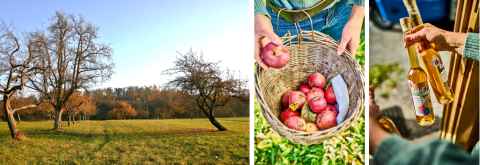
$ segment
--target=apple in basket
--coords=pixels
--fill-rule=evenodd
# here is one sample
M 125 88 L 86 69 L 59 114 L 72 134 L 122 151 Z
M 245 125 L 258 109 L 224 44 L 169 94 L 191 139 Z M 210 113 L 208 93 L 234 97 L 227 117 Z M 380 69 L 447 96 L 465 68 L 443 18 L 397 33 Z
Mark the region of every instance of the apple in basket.
M 327 81 L 325 77 L 320 73 L 315 73 L 311 75 L 308 80 L 308 84 L 313 88 L 314 87 L 322 89 L 324 89 L 327 83 Z
M 295 91 L 290 95 L 289 100 L 289 108 L 295 111 L 297 110 L 301 110 L 306 101 L 306 96 L 301 92 L 299 91 Z
M 311 89 L 312 88 L 308 85 L 303 85 L 299 88 L 299 92 L 300 91 L 306 95 L 308 91 L 309 92 Z
M 335 112 L 335 115 L 338 116 L 339 112 L 337 108 L 335 106 L 331 105 L 328 104 L 325 110 L 331 111 Z
M 281 121 L 283 122 L 288 118 L 292 116 L 296 116 L 300 117 L 300 113 L 298 111 L 294 111 L 289 108 L 285 110 L 284 110 L 281 115 Z
M 264 62 L 270 67 L 273 68 L 277 68 L 275 69 L 281 68 L 287 65 L 290 60 L 290 55 L 287 49 L 284 45 L 277 45 L 272 42 L 270 42 L 263 48 L 263 52 L 262 53 Z
M 306 127 L 305 131 L 308 132 L 315 132 L 319 131 L 319 130 L 316 124 L 314 123 L 306 123 Z
M 286 92 L 283 96 L 282 101 L 282 103 L 284 107 L 288 107 L 289 105 L 289 99 L 290 95 L 295 91 L 290 91 Z
M 319 113 L 318 112 L 316 122 L 319 128 L 323 130 L 326 130 L 335 126 L 337 126 L 336 117 L 335 112 L 331 111 L 323 111 Z
M 292 116 L 292 117 L 287 118 L 284 123 L 286 127 L 287 126 L 289 128 L 301 131 L 305 131 L 305 126 L 306 124 L 304 120 L 300 117 L 296 116 Z
M 325 97 L 326 101 L 330 104 L 333 104 L 336 100 L 335 93 L 334 95 L 333 87 L 329 87 L 325 92 Z
M 312 89 L 305 94 L 307 98 L 307 101 L 309 101 L 313 98 L 318 96 L 323 97 L 324 97 L 324 91 L 322 89 L 318 88 L 314 88 Z
M 327 106 L 327 103 L 323 97 L 319 96 L 312 98 L 309 102 L 309 106 L 312 111 L 316 113 L 319 113 L 325 110 Z

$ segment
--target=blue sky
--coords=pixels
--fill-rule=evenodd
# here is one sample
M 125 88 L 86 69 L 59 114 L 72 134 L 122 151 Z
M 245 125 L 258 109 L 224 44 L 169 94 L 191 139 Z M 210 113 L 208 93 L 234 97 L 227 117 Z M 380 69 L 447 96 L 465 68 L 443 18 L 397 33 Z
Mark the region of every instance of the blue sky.
M 118 87 L 152 85 L 160 85 L 174 78 L 159 74 L 164 70 L 172 67 L 178 51 L 184 54 L 190 47 L 194 50 L 203 51 L 204 58 L 213 61 L 221 60 L 222 69 L 229 68 L 237 72 L 240 71 L 244 77 L 253 73 L 252 61 L 253 45 L 253 21 L 250 21 L 250 4 L 249 0 L 233 1 L 170 1 L 166 0 L 154 1 L 62 1 L 55 0 L 39 1 L 34 0 L 15 2 L 2 0 L 0 7 L 0 18 L 7 22 L 13 22 L 16 27 L 22 30 L 33 30 L 42 26 L 48 26 L 49 20 L 57 10 L 62 10 L 66 13 L 82 14 L 86 20 L 100 26 L 99 36 L 101 37 L 97 42 L 106 43 L 111 43 L 115 53 L 114 58 L 116 64 L 115 73 L 111 80 L 98 87 Z

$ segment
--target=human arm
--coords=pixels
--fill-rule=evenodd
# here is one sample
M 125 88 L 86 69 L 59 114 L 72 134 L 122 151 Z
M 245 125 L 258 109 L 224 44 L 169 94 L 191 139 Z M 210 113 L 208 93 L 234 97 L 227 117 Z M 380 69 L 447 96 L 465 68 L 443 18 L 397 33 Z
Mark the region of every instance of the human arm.
M 341 55 L 346 48 L 354 57 L 356 53 L 356 49 L 358 48 L 360 41 L 360 36 L 363 23 L 364 16 L 365 14 L 365 7 L 362 5 L 360 5 L 355 4 L 352 6 L 352 10 L 349 18 L 343 29 L 342 33 L 342 37 L 339 45 L 337 49 L 337 55 Z
M 467 164 L 479 164 L 479 155 L 470 155 L 465 150 L 449 141 L 443 140 L 434 140 L 417 144 L 414 144 L 396 135 L 392 134 L 391 135 L 384 131 L 377 123 L 379 115 L 379 109 L 374 100 L 374 92 L 373 87 L 369 87 L 369 144 L 370 154 L 373 154 L 375 164 L 380 164 L 384 165 L 393 164 L 408 164 L 406 165 L 415 164 L 454 164 L 458 165 Z
M 266 7 L 263 1 L 264 0 L 255 0 L 254 3 L 254 15 L 261 14 L 262 14 L 268 17 L 269 18 L 271 18 L 267 10 L 266 11 Z
M 364 5 L 365 1 L 366 0 L 348 0 L 347 3 L 347 5 L 351 6 L 355 5 L 359 5 L 366 6 Z
M 466 165 L 479 164 L 479 155 L 472 155 L 468 153 L 463 149 L 460 146 L 456 145 L 449 141 L 443 140 L 432 140 L 425 142 L 415 143 L 415 144 L 403 139 L 397 135 L 390 135 L 383 141 L 380 144 L 374 153 L 373 157 L 374 157 L 375 164 L 386 164 L 384 165 L 393 164 L 445 164 Z
M 374 88 L 370 86 L 369 89 L 369 144 L 370 154 L 374 154 L 376 150 L 382 141 L 384 141 L 389 135 L 386 131 L 381 128 L 377 121 L 378 121 L 380 112 L 379 111 L 379 107 L 374 100 L 375 96 L 374 92 Z
M 479 60 L 478 56 L 479 52 L 479 37 L 477 33 L 459 33 L 447 31 L 438 28 L 428 23 L 423 25 L 415 27 L 411 32 L 407 32 L 405 38 L 405 47 L 407 47 L 417 43 L 417 47 L 419 52 L 428 49 L 421 41 L 424 40 L 435 45 L 435 50 L 440 51 L 449 51 L 470 59 L 477 61 Z
M 270 19 L 265 15 L 261 14 L 258 14 L 254 15 L 254 57 L 258 63 L 263 69 L 268 70 L 269 68 L 264 62 L 261 54 L 264 46 L 271 41 L 272 42 L 277 45 L 281 45 L 282 43 L 281 39 L 274 33 L 272 23 L 271 25 Z
M 480 35 L 477 33 L 467 33 L 467 36 L 465 42 L 462 56 L 469 59 L 477 61 L 479 61 L 480 47 L 479 48 L 480 40 Z

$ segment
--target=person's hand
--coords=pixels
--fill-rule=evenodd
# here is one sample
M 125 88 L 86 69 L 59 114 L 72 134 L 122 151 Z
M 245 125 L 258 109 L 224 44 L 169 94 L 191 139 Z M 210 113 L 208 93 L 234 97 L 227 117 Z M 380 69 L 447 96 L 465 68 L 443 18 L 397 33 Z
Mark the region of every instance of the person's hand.
M 274 33 L 272 23 L 271 25 L 270 19 L 266 16 L 262 14 L 258 14 L 254 16 L 254 57 L 258 63 L 263 69 L 267 70 L 270 68 L 264 63 L 262 55 L 263 47 L 271 41 L 272 42 L 277 45 L 281 45 L 282 43 L 281 39 Z
M 369 117 L 372 121 L 373 120 L 377 121 L 380 115 L 379 107 L 376 103 L 374 99 L 375 98 L 374 89 L 371 85 L 369 88 Z
M 365 7 L 361 5 L 353 5 L 351 13 L 349 18 L 343 29 L 341 41 L 337 49 L 337 54 L 340 55 L 345 51 L 343 50 L 347 49 L 354 57 L 356 53 L 356 51 L 357 47 L 358 48 L 360 41 L 360 37 L 363 21 L 363 20 L 365 13 Z
M 381 142 L 385 140 L 389 135 L 385 130 L 383 130 L 377 122 L 379 118 L 380 114 L 379 107 L 374 100 L 375 96 L 374 92 L 374 88 L 370 86 L 369 89 L 369 150 L 370 154 L 374 154 L 377 148 L 381 143 Z
M 418 53 L 428 49 L 430 47 L 434 48 L 437 51 L 448 51 L 462 55 L 465 40 L 466 40 L 466 33 L 456 33 L 443 30 L 432 25 L 428 23 L 416 27 L 412 29 L 412 31 L 406 33 L 405 38 L 404 36 L 405 41 L 404 48 L 408 47 L 417 43 Z M 426 41 L 431 46 L 427 47 L 422 41 Z M 434 46 L 431 44 L 433 42 Z

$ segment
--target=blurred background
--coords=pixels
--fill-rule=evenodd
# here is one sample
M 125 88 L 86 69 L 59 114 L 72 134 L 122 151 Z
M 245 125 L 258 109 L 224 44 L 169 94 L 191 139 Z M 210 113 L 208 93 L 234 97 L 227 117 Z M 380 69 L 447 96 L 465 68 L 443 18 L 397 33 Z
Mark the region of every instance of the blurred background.
M 416 117 L 413 108 L 413 103 L 408 84 L 407 76 L 410 66 L 407 50 L 403 47 L 404 43 L 402 31 L 398 19 L 409 16 L 402 0 L 370 0 L 369 45 L 370 54 L 369 73 L 369 80 L 370 86 L 375 86 L 376 101 L 380 107 L 382 114 L 391 118 L 395 123 L 403 137 L 416 142 L 420 142 L 424 140 L 438 138 L 440 135 L 440 125 L 444 106 L 438 103 L 435 97 L 433 90 L 430 88 L 431 99 L 432 98 L 435 121 L 433 125 L 426 127 L 419 126 L 416 121 Z M 423 22 L 431 24 L 445 30 L 453 31 L 457 0 L 416 0 Z M 448 70 L 450 59 L 450 52 L 439 52 L 446 68 Z

